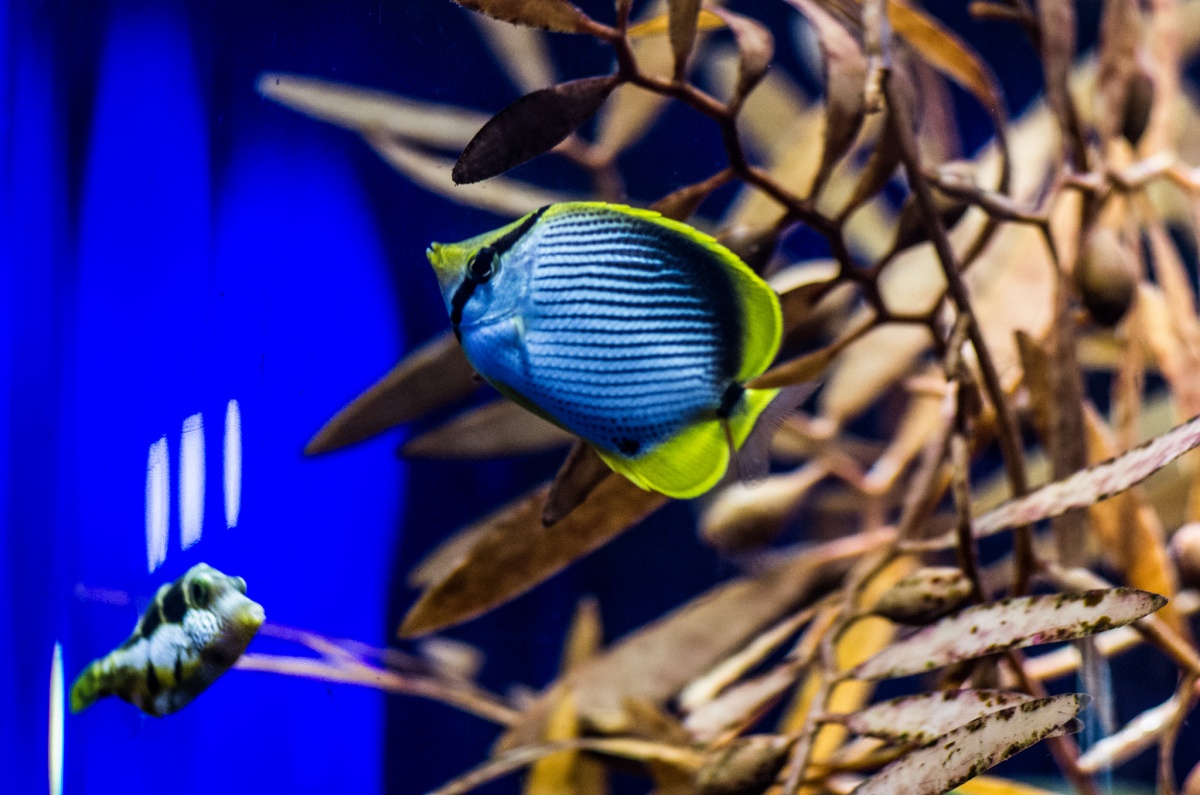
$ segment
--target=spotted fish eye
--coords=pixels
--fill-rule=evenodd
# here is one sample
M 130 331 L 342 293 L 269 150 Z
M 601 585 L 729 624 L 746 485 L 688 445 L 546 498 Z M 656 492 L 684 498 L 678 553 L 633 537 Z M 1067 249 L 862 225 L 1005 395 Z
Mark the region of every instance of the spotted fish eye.
M 469 264 L 470 278 L 474 281 L 480 283 L 485 282 L 493 276 L 497 269 L 497 258 L 493 249 L 485 246 L 472 258 Z
M 212 583 L 210 578 L 206 575 L 199 575 L 189 583 L 188 595 L 192 606 L 198 608 L 202 608 L 207 607 L 212 593 Z

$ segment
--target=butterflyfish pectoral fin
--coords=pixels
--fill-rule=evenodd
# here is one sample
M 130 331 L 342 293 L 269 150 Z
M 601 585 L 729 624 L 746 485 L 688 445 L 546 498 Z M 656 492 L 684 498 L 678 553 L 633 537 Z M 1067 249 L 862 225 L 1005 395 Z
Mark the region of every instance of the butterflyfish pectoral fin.
M 707 492 L 722 479 L 731 461 L 731 438 L 735 450 L 741 450 L 754 428 L 756 422 L 780 391 L 775 389 L 764 390 L 748 389 L 727 420 L 711 416 L 690 424 L 674 436 L 643 454 L 632 457 L 606 451 L 597 451 L 610 467 L 641 487 L 678 499 L 689 499 Z
M 753 483 L 762 480 L 769 474 L 771 445 L 776 432 L 787 416 L 795 411 L 815 390 L 816 383 L 807 383 L 773 390 L 747 390 L 748 393 L 767 393 L 770 397 L 765 406 L 756 414 L 750 430 L 745 439 L 738 444 L 738 460 L 741 470 L 734 473 L 739 481 Z

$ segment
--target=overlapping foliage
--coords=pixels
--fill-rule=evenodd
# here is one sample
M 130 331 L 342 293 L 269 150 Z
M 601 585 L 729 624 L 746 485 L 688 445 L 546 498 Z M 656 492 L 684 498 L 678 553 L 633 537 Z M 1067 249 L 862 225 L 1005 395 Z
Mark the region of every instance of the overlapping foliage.
M 506 728 L 492 758 L 440 791 L 456 793 L 524 768 L 528 792 L 604 792 L 608 764 L 635 760 L 660 793 L 841 792 L 1031 792 L 981 772 L 1044 739 L 1072 788 L 1096 793 L 1095 774 L 1156 745 L 1161 791 L 1175 791 L 1175 763 L 1196 764 L 1195 749 L 1175 749 L 1175 736 L 1200 695 L 1200 659 L 1189 626 L 1200 569 L 1199 535 L 1185 526 L 1200 520 L 1199 419 L 1167 432 L 1170 421 L 1200 414 L 1200 325 L 1193 287 L 1200 199 L 1200 155 L 1186 133 L 1200 115 L 1182 73 L 1200 43 L 1200 2 L 1105 0 L 1096 53 L 1077 53 L 1073 3 L 981 0 L 970 7 L 979 24 L 1017 26 L 1040 54 L 1045 97 L 1013 122 L 989 65 L 940 21 L 907 0 L 783 0 L 802 22 L 801 54 L 821 63 L 824 93 L 808 98 L 774 58 L 778 41 L 738 4 L 616 2 L 609 20 L 592 19 L 566 0 L 456 0 L 472 12 L 500 62 L 527 95 L 491 116 L 304 76 L 263 75 L 263 95 L 316 118 L 354 130 L 395 170 L 439 195 L 511 218 L 570 197 L 505 172 L 543 153 L 590 175 L 596 198 L 634 202 L 711 229 L 780 292 L 786 330 L 784 353 L 756 385 L 821 384 L 814 406 L 785 420 L 772 445 L 780 467 L 763 484 L 726 484 L 703 507 L 702 539 L 747 564 L 747 572 L 610 646 L 601 647 L 595 604 L 579 611 L 560 678 L 520 705 L 482 691 L 458 670 L 426 665 L 402 671 L 343 646 L 318 645 L 323 661 L 245 659 L 242 666 L 324 677 L 440 699 Z M 556 479 L 462 530 L 410 575 L 423 593 L 400 632 L 423 635 L 474 617 L 520 594 L 631 526 L 665 502 L 611 473 L 577 442 Z M 455 402 L 478 387 L 464 356 L 448 334 L 414 353 L 317 433 L 308 452 L 331 450 Z M 1071 735 L 1087 695 L 1046 696 L 1043 682 L 1104 665 L 1104 655 L 1148 642 L 1180 669 L 1176 696 L 1081 755 Z M 706 116 L 728 153 L 721 170 L 661 197 L 626 197 L 618 157 L 638 143 L 669 101 Z M 508 402 L 467 412 L 405 446 L 408 455 L 499 456 L 567 446 L 570 437 Z M 612 72 L 555 85 L 542 30 L 593 37 L 613 50 Z M 964 89 L 993 123 L 992 143 L 965 161 L 948 82 Z M 890 437 L 864 442 L 845 431 L 855 417 L 884 404 L 895 414 Z M 787 263 L 779 246 L 804 226 L 826 241 L 828 257 Z M 874 679 L 917 675 L 913 696 L 872 704 Z M 764 553 L 801 510 L 815 543 Z M 972 483 L 972 462 L 997 447 L 1004 467 L 995 482 Z M 712 192 L 734 182 L 739 195 L 719 218 L 696 215 Z M 1093 372 L 1110 376 L 1111 410 L 1103 415 L 1082 383 Z M 1005 532 L 1013 552 L 983 565 L 976 540 Z M 1028 656 L 1015 649 L 1070 639 L 1076 646 Z M 784 702 L 783 718 L 768 725 L 762 716 Z M 1147 373 L 1159 375 L 1165 390 L 1148 392 Z M 1116 588 L 1093 572 L 1103 568 L 1123 582 Z

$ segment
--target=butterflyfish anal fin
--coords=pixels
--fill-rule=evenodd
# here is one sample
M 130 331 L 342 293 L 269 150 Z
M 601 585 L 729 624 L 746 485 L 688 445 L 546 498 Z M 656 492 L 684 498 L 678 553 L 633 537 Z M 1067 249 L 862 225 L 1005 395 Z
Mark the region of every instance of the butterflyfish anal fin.
M 736 449 L 740 449 L 752 431 L 757 420 L 778 393 L 776 389 L 763 390 L 747 389 L 728 420 L 713 416 L 694 422 L 669 439 L 640 455 L 628 456 L 597 449 L 600 456 L 610 467 L 644 489 L 656 491 L 672 498 L 687 499 L 699 496 L 717 484 L 728 469 L 731 459 L 730 438 Z

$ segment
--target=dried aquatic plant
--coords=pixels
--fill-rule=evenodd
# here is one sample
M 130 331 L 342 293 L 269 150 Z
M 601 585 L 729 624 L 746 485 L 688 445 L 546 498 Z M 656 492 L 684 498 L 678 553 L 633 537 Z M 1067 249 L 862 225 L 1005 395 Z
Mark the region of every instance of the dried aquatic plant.
M 772 283 L 783 305 L 786 344 L 778 362 L 752 386 L 822 385 L 814 406 L 785 420 L 772 442 L 780 467 L 761 484 L 725 484 L 704 507 L 702 538 L 750 565 L 746 573 L 603 649 L 595 604 L 579 610 L 558 680 L 519 704 L 482 691 L 465 671 L 303 635 L 323 659 L 250 656 L 240 666 L 324 678 L 439 699 L 505 727 L 492 758 L 439 791 L 453 794 L 525 768 L 528 792 L 604 792 L 607 765 L 635 760 L 660 793 L 945 792 L 1043 739 L 1076 791 L 1098 792 L 1095 774 L 1157 746 L 1160 792 L 1175 792 L 1174 766 L 1196 764 L 1195 749 L 1175 749 L 1175 737 L 1200 696 L 1200 659 L 1191 632 L 1200 538 L 1189 524 L 1168 547 L 1170 530 L 1200 520 L 1199 419 L 1170 430 L 1161 417 L 1200 415 L 1200 325 L 1192 283 L 1200 210 L 1200 156 L 1184 131 L 1200 117 L 1182 70 L 1200 44 L 1200 2 L 1105 0 L 1095 54 L 1078 54 L 1072 1 L 980 0 L 969 7 L 981 25 L 1014 25 L 1033 44 L 1042 65 L 1045 97 L 1013 122 L 989 65 L 935 17 L 904 0 L 786 0 L 820 51 L 825 86 L 821 99 L 806 99 L 776 60 L 772 32 L 741 10 L 689 0 L 641 4 L 618 0 L 609 20 L 593 19 L 566 0 L 455 0 L 475 13 L 500 62 L 527 95 L 491 116 L 298 75 L 264 74 L 258 87 L 269 99 L 358 133 L 392 167 L 431 192 L 511 218 L 573 197 L 506 174 L 543 153 L 589 174 L 596 198 L 627 201 L 618 156 L 638 143 L 669 101 L 706 116 L 727 150 L 724 168 L 645 204 L 668 217 L 707 227 Z M 433 632 L 488 612 L 621 533 L 666 502 L 609 471 L 578 441 L 553 483 L 522 496 L 449 539 L 410 575 L 423 594 L 400 628 L 407 637 Z M 412 354 L 317 433 L 307 451 L 320 454 L 428 414 L 474 392 L 479 382 L 449 332 Z M 1150 644 L 1180 670 L 1176 694 L 1081 755 L 1073 737 L 1087 694 L 1048 696 L 1043 685 L 1138 644 Z M 510 403 L 500 401 L 463 414 L 405 446 L 409 456 L 490 457 L 558 447 L 570 436 Z M 590 37 L 612 48 L 614 71 L 553 86 L 543 31 Z M 965 161 L 947 81 L 963 89 L 992 121 L 992 143 Z M 887 397 L 895 432 L 873 445 L 848 435 L 846 425 Z M 827 258 L 782 263 L 779 244 L 805 226 L 826 242 Z M 802 509 L 819 541 L 795 551 L 763 552 Z M 873 704 L 873 680 L 926 674 L 910 696 Z M 972 483 L 972 463 L 995 445 L 1003 460 L 1002 481 Z M 1111 411 L 1104 417 L 1083 387 L 1085 374 L 1111 374 Z M 740 192 L 721 218 L 696 217 L 714 191 L 734 183 Z M 977 539 L 1006 532 L 1012 554 L 981 561 Z M 962 792 L 1032 792 L 1022 785 L 980 776 Z M 1075 644 L 1050 652 L 1016 650 L 1071 638 Z M 1147 392 L 1147 372 L 1161 374 L 1165 394 Z M 787 702 L 777 723 L 763 722 L 770 708 Z M 1103 567 L 1123 583 L 1116 588 L 1094 572 Z

